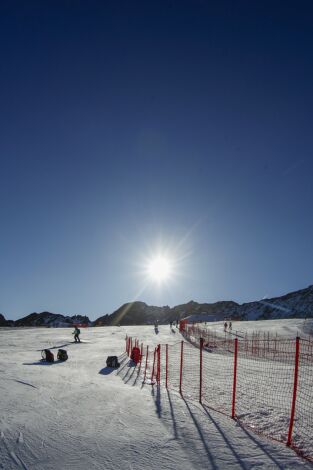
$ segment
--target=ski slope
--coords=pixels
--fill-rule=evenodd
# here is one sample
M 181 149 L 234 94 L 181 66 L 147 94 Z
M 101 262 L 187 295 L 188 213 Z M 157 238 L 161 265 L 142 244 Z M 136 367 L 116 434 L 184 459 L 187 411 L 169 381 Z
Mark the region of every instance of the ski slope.
M 182 339 L 177 329 L 174 334 L 167 325 L 160 327 L 157 336 L 152 326 L 137 326 L 82 329 L 81 344 L 73 344 L 72 329 L 0 328 L 0 390 L 1 402 L 0 425 L 0 468 L 7 470 L 15 469 L 34 470 L 90 470 L 97 469 L 120 470 L 222 469 L 312 469 L 313 465 L 301 459 L 291 450 L 246 430 L 227 417 L 215 412 L 206 410 L 195 401 L 185 401 L 178 394 L 144 384 L 124 354 L 126 333 L 153 347 L 160 343 L 174 344 Z M 271 325 L 267 322 L 247 322 L 254 331 L 265 323 L 286 335 L 302 327 L 298 320 L 277 320 Z M 67 349 L 70 359 L 64 363 L 45 364 L 40 361 L 40 350 L 48 347 L 56 353 L 58 348 Z M 120 357 L 121 366 L 118 371 L 105 368 L 107 355 L 116 355 Z
M 270 334 L 270 337 L 275 337 L 276 335 L 281 338 L 289 339 L 293 339 L 297 336 L 304 338 L 312 337 L 313 333 L 313 318 L 304 319 L 297 318 L 293 319 L 275 320 L 251 321 L 233 321 L 231 334 L 239 338 L 247 333 L 250 338 L 253 333 L 260 333 L 260 336 Z M 199 327 L 216 332 L 219 336 L 223 337 L 225 336 L 224 329 L 224 321 L 216 322 L 199 323 Z M 227 334 L 230 332 L 227 328 Z

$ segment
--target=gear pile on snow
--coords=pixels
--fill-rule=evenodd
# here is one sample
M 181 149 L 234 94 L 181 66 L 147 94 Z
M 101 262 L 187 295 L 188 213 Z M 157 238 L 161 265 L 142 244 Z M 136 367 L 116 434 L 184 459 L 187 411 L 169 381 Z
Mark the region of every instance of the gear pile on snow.
M 41 351 L 42 360 L 50 363 L 54 362 L 54 355 L 49 349 L 45 349 Z
M 117 356 L 109 356 L 106 361 L 107 367 L 115 368 L 119 368 L 120 366 Z
M 66 350 L 62 349 L 60 349 L 58 350 L 57 359 L 61 361 L 66 361 L 68 359 L 68 355 Z

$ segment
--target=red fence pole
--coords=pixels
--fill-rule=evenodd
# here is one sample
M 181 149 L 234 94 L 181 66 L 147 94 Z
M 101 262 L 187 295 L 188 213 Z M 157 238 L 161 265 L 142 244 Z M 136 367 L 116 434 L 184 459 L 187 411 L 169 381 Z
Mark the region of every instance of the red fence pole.
M 151 382 L 152 382 L 154 374 L 155 361 L 156 353 L 156 349 L 155 347 L 154 354 L 153 365 L 152 369 L 151 378 Z
M 237 366 L 238 346 L 238 338 L 237 338 L 233 341 L 235 341 L 234 356 L 234 365 L 233 384 L 232 404 L 232 414 L 231 416 L 234 420 L 235 416 L 235 408 L 236 394 L 237 374 Z
M 166 388 L 168 388 L 168 344 L 166 344 Z
M 147 345 L 146 353 L 146 357 L 145 366 L 144 378 L 143 382 L 145 382 L 146 376 L 147 364 L 148 360 L 149 346 Z
M 159 344 L 157 348 L 157 384 L 160 385 L 160 374 L 161 364 L 160 366 L 161 358 L 160 360 L 161 356 L 160 353 L 161 349 L 161 345 Z
M 183 363 L 183 345 L 184 341 L 182 339 L 181 344 L 181 351 L 180 368 L 180 379 L 179 392 L 182 396 L 182 379 Z
M 202 403 L 202 365 L 203 359 L 202 355 L 203 351 L 203 338 L 200 338 L 200 366 L 199 389 L 199 402 Z
M 293 396 L 292 399 L 291 415 L 288 435 L 287 444 L 285 445 L 290 446 L 291 444 L 292 432 L 293 428 L 295 411 L 296 399 L 297 393 L 298 377 L 299 361 L 300 339 L 298 336 L 296 339 L 295 363 L 294 378 Z
M 143 343 L 141 343 L 140 358 L 140 369 L 141 367 L 142 360 L 143 354 Z

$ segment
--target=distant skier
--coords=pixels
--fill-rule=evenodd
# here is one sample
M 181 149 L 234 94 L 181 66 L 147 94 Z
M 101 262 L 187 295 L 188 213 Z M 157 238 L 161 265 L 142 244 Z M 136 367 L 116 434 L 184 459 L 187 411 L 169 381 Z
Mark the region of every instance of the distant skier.
M 226 332 L 227 328 L 227 322 L 225 322 L 224 325 L 224 332 Z
M 229 325 L 229 330 L 232 330 L 232 323 L 230 320 Z
M 71 333 L 75 336 L 74 337 L 75 342 L 79 342 L 80 344 L 80 340 L 79 336 L 80 334 L 80 330 L 76 325 L 73 333 Z

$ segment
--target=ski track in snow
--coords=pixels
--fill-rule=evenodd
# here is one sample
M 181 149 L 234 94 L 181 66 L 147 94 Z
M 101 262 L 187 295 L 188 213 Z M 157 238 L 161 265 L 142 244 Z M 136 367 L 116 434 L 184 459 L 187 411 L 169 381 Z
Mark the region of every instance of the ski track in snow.
M 86 344 L 71 343 L 71 329 L 0 329 L 0 383 L 1 403 L 0 430 L 0 468 L 7 470 L 21 469 L 28 470 L 147 470 L 191 470 L 213 469 L 240 470 L 280 469 L 285 470 L 312 469 L 313 465 L 297 457 L 292 450 L 255 435 L 227 417 L 203 407 L 198 403 L 182 399 L 179 394 L 142 382 L 143 365 L 140 372 L 134 368 L 124 353 L 126 333 L 149 345 L 151 352 L 158 343 L 174 344 L 182 339 L 177 329 L 173 335 L 168 325 L 160 325 L 159 334 L 155 335 L 153 326 L 94 328 L 83 330 L 81 335 Z M 49 347 L 59 348 L 57 345 L 65 345 L 70 359 L 64 363 L 54 363 L 48 367 L 40 363 L 40 350 Z M 108 355 L 120 355 L 121 368 L 117 371 L 107 371 L 105 362 Z M 272 323 L 276 330 L 280 323 L 282 332 L 298 331 L 300 324 L 298 318 L 293 325 L 291 320 Z M 248 326 L 254 330 L 264 326 L 262 322 L 250 322 Z M 259 417 L 266 420 L 266 414 Z

